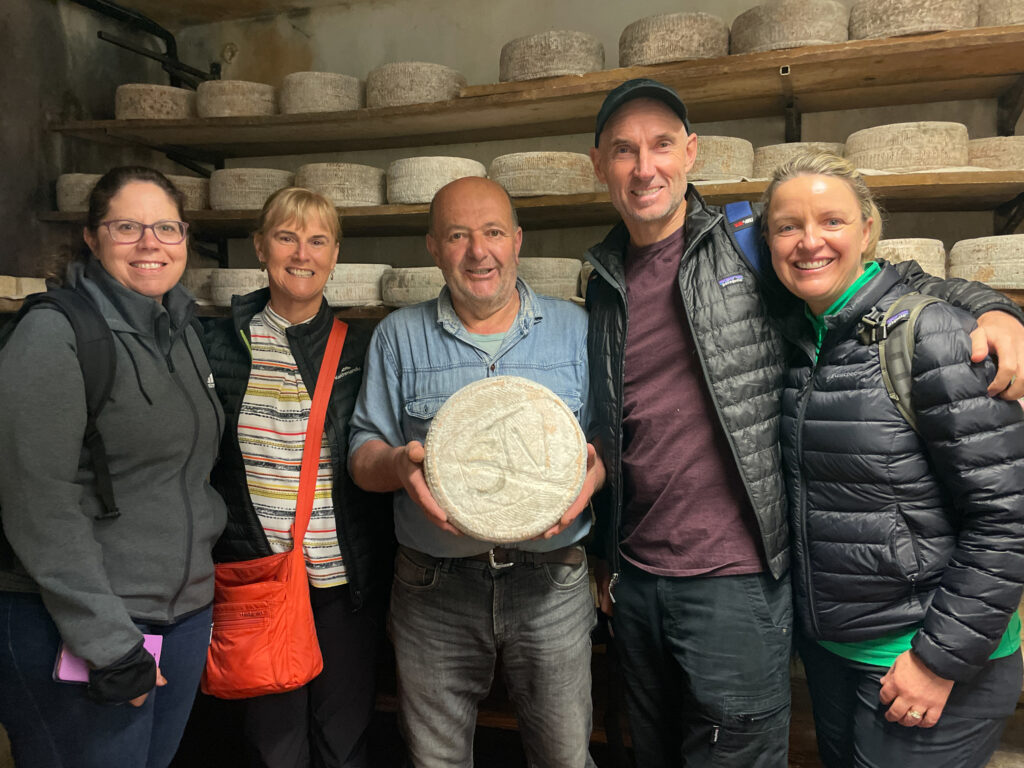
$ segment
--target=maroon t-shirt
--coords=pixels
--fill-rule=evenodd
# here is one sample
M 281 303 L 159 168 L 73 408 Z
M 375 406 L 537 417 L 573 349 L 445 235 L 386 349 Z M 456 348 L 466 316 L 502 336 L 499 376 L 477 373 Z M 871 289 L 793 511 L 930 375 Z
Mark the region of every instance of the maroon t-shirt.
M 708 390 L 678 286 L 678 271 L 683 249 L 684 228 L 663 240 L 647 247 L 628 246 L 625 265 L 629 320 L 626 340 L 623 427 L 624 504 L 622 554 L 641 569 L 662 576 L 731 575 L 763 571 L 756 521 Z

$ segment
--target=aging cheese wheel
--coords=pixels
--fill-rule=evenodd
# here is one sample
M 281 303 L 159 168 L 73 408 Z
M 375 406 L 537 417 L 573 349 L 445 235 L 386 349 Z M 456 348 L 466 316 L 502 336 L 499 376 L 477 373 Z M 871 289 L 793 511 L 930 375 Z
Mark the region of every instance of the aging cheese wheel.
M 173 175 L 166 176 L 185 197 L 185 210 L 203 210 L 209 208 L 209 180 L 201 177 Z
M 619 39 L 619 66 L 624 67 L 725 56 L 729 53 L 729 27 L 721 18 L 704 12 L 660 14 L 640 19 L 627 26 L 622 32 Z
M 199 117 L 205 118 L 239 116 L 259 116 L 276 114 L 275 91 L 273 86 L 262 83 L 234 80 L 211 80 L 200 83 L 197 89 L 196 109 Z
M 409 204 L 430 202 L 437 191 L 451 181 L 468 176 L 486 177 L 486 168 L 480 163 L 471 159 L 451 157 L 428 156 L 395 160 L 389 166 L 387 172 L 387 193 L 388 201 L 393 204 Z
M 594 266 L 592 262 L 587 261 L 582 263 L 579 279 L 579 296 L 586 298 L 586 292 L 590 277 L 594 270 Z
M 954 244 L 949 252 L 948 271 L 949 277 L 985 282 L 993 288 L 1019 290 L 1024 289 L 1024 234 L 1017 234 L 962 240 Z
M 868 39 L 972 28 L 978 23 L 978 0 L 856 0 L 850 9 L 849 39 Z
M 284 114 L 327 112 L 354 110 L 363 107 L 364 93 L 363 83 L 355 77 L 331 72 L 295 72 L 289 74 L 283 79 L 279 94 L 280 111 Z
M 208 278 L 208 287 L 210 298 L 218 306 L 230 306 L 232 295 L 242 295 L 267 286 L 269 280 L 265 271 L 256 269 L 213 269 Z
M 47 291 L 45 278 L 20 277 L 0 275 L 0 298 L 19 300 L 34 293 L 38 293 Z
M 844 144 L 827 142 L 792 142 L 783 144 L 769 145 L 756 148 L 754 152 L 752 173 L 755 178 L 769 178 L 777 167 L 799 155 L 808 152 L 827 152 L 842 157 L 844 150 Z
M 386 203 L 386 175 L 383 169 L 370 166 L 347 163 L 315 163 L 300 166 L 295 177 L 295 185 L 317 191 L 338 207 L 382 205 Z
M 505 188 L 511 197 L 571 194 L 593 192 L 595 187 L 593 165 L 588 155 L 570 152 L 523 152 L 499 156 L 492 161 L 489 174 L 491 178 Z
M 519 258 L 518 274 L 537 294 L 565 299 L 570 299 L 578 294 L 579 277 L 581 266 L 580 260 L 569 258 Z
M 196 268 L 188 267 L 184 272 L 180 281 L 181 285 L 187 289 L 198 301 L 205 302 L 212 302 L 211 285 L 211 277 L 214 272 L 221 271 L 216 268 Z
M 731 32 L 730 52 L 734 54 L 751 53 L 788 48 L 844 42 L 848 39 L 848 26 L 849 12 L 844 4 L 835 0 L 772 0 L 764 4 L 756 6 L 736 17 L 733 22 Z
M 966 126 L 959 123 L 926 121 L 886 125 L 857 131 L 846 138 L 845 157 L 858 168 L 886 171 L 905 172 L 928 170 L 946 167 L 959 167 L 968 165 L 968 132 Z
M 968 144 L 968 165 L 1001 170 L 1019 170 L 1024 169 L 1024 136 L 1005 136 L 970 140 Z
M 382 304 L 381 283 L 381 276 L 391 268 L 387 264 L 350 264 L 338 263 L 325 286 L 324 295 L 331 307 L 360 306 L 376 306 Z
M 366 84 L 366 106 L 371 107 L 399 106 L 419 103 L 445 101 L 456 98 L 466 83 L 465 77 L 456 70 L 440 64 L 424 62 L 393 62 L 374 69 L 368 74 Z
M 896 239 L 880 240 L 876 246 L 875 256 L 890 262 L 895 263 L 914 260 L 928 273 L 941 278 L 946 277 L 946 252 L 942 240 L 924 238 Z
M 119 86 L 115 92 L 115 116 L 117 120 L 140 119 L 184 119 L 196 116 L 196 92 L 188 89 L 156 84 L 132 83 Z
M 1015 25 L 1024 24 L 1024 4 L 1019 0 L 980 0 L 978 16 L 978 27 Z
M 454 526 L 476 539 L 498 543 L 520 542 L 541 534 L 555 524 L 580 493 L 586 472 L 587 442 L 572 412 L 558 396 L 540 384 L 519 377 L 499 376 L 468 384 L 448 399 L 433 420 L 425 442 L 424 474 L 433 496 Z
M 499 81 L 520 81 L 562 75 L 578 75 L 601 70 L 604 66 L 604 49 L 602 43 L 594 36 L 583 32 L 562 30 L 554 30 L 510 40 L 502 47 L 500 55 Z
M 261 209 L 267 198 L 277 190 L 292 185 L 293 176 L 291 172 L 275 169 L 255 168 L 218 169 L 212 172 L 210 180 L 210 205 L 215 210 L 256 210 Z
M 94 186 L 101 177 L 101 174 L 69 173 L 59 175 L 56 184 L 57 207 L 59 211 L 72 212 L 83 212 L 88 210 L 88 200 Z
M 754 151 L 751 142 L 739 138 L 720 136 L 702 136 L 698 137 L 696 161 L 686 177 L 691 181 L 721 180 L 743 177 L 750 178 L 753 174 L 753 165 Z
M 445 283 L 443 274 L 438 267 L 418 267 L 416 268 L 393 268 L 386 271 L 381 278 L 381 293 L 384 304 L 391 307 L 401 307 L 408 306 L 436 298 Z

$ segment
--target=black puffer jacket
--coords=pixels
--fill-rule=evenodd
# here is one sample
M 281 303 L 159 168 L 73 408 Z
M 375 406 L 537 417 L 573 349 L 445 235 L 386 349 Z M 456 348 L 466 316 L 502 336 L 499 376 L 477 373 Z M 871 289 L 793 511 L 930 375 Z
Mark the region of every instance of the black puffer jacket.
M 351 319 L 330 398 L 325 427 L 334 467 L 333 496 L 339 543 L 346 567 L 352 601 L 358 609 L 373 596 L 386 594 L 393 550 L 391 495 L 369 493 L 357 487 L 350 478 L 346 465 L 350 418 L 361 383 L 365 354 L 375 322 Z M 223 563 L 265 556 L 272 553 L 265 533 L 251 501 L 237 434 L 239 412 L 250 376 L 251 356 L 243 337 L 248 340 L 250 320 L 270 301 L 268 288 L 232 299 L 232 316 L 205 323 L 205 346 L 227 422 L 219 459 L 211 475 L 212 485 L 223 495 L 228 507 L 228 525 L 214 549 L 214 559 Z M 286 330 L 291 351 L 308 392 L 312 395 L 334 316 L 325 300 L 313 321 Z
M 784 365 L 784 342 L 777 328 L 769 321 L 764 296 L 783 306 L 794 299 L 781 288 L 772 270 L 759 277 L 744 258 L 720 208 L 707 205 L 692 186 L 688 187 L 684 245 L 678 283 L 708 387 L 753 508 L 770 572 L 778 579 L 789 566 L 789 541 L 778 424 Z M 628 319 L 623 265 L 628 233 L 621 222 L 586 257 L 596 266 L 587 288 L 587 304 L 590 314 L 588 342 L 595 424 L 590 437 L 597 441 L 607 472 L 605 487 L 593 498 L 597 515 L 596 543 L 599 553 L 609 559 L 614 574 L 620 570 L 618 545 L 622 505 L 622 407 L 625 342 Z M 904 282 L 969 310 L 975 316 L 994 309 L 1007 311 L 1024 320 L 1024 316 L 1012 301 L 980 284 L 960 280 L 940 281 L 924 274 L 914 262 L 898 265 Z M 765 252 L 761 263 L 771 264 Z
M 858 321 L 873 307 L 885 308 L 907 291 L 894 267 L 886 266 L 830 322 L 816 365 L 809 321 L 797 314 L 786 327 L 797 343 L 783 394 L 782 438 L 792 511 L 795 600 L 801 629 L 810 638 L 840 641 L 865 640 L 922 624 L 912 646 L 928 667 L 946 679 L 970 679 L 991 655 L 1019 601 L 1024 580 L 1024 412 L 1018 404 L 985 395 L 995 366 L 971 364 L 969 332 L 975 325 L 970 316 L 943 303 L 925 307 L 917 322 L 911 399 L 919 420 L 920 435 L 901 417 L 882 383 L 877 345 L 863 345 L 856 336 Z

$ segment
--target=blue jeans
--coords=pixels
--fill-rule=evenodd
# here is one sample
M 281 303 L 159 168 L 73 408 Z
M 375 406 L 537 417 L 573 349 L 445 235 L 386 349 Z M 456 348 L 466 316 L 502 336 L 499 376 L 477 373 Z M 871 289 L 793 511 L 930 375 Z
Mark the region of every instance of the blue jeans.
M 396 653 L 399 688 L 399 722 L 415 768 L 467 768 L 473 765 L 472 748 L 478 705 L 490 689 L 500 651 L 507 688 L 518 714 L 519 726 L 529 765 L 544 768 L 593 768 L 588 746 L 592 728 L 590 632 L 597 620 L 588 582 L 586 563 L 523 565 L 494 570 L 487 562 L 462 559 L 436 559 L 401 546 L 397 555 L 389 626 Z
M 631 733 L 637 764 L 643 768 L 676 767 L 787 768 L 790 702 L 789 662 L 792 633 L 792 608 L 789 577 L 777 581 L 768 574 L 681 578 L 657 577 L 625 563 L 620 581 L 615 589 L 613 630 L 625 680 Z
M 211 612 L 210 607 L 171 626 L 136 624 L 144 633 L 164 635 L 160 665 L 168 685 L 152 690 L 142 706 L 98 704 L 87 697 L 85 685 L 54 682 L 52 674 L 60 640 L 59 633 L 38 595 L 0 592 L 0 721 L 8 731 L 17 768 L 165 768 L 174 756 L 199 684 L 210 638 Z

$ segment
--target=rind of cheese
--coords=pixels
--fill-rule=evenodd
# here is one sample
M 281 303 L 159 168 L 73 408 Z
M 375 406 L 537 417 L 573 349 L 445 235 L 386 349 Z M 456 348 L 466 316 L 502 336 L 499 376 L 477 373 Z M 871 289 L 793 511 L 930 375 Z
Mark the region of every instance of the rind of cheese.
M 947 258 L 944 245 L 941 240 L 926 238 L 906 238 L 896 239 L 880 240 L 876 246 L 875 257 L 882 258 L 891 263 L 897 263 L 912 260 L 917 261 L 924 271 L 937 277 L 944 278 L 946 274 L 946 262 Z
M 1024 289 L 1024 234 L 1016 234 L 963 240 L 956 243 L 950 248 L 948 263 L 948 277 L 959 278 L 984 282 L 993 288 L 1016 290 Z
M 797 156 L 806 152 L 826 152 L 843 157 L 844 143 L 822 142 L 792 142 L 783 144 L 767 145 L 755 148 L 752 173 L 755 178 L 769 178 L 777 167 Z
M 315 163 L 299 166 L 295 178 L 295 185 L 317 191 L 338 207 L 383 205 L 387 202 L 386 193 L 386 172 L 382 169 L 371 166 L 348 163 Z
M 729 52 L 729 28 L 722 18 L 703 12 L 661 14 L 642 18 L 624 28 L 619 39 L 619 66 L 623 67 L 726 56 Z
M 199 117 L 206 118 L 240 116 L 259 116 L 276 114 L 275 90 L 273 86 L 263 83 L 235 80 L 211 80 L 200 83 L 196 92 L 196 109 Z
M 708 136 L 700 135 L 697 141 L 697 154 L 695 162 L 687 177 L 691 181 L 717 180 L 743 177 L 748 178 L 753 175 L 753 165 L 754 151 L 752 143 L 740 138 L 721 136 Z
M 1024 24 L 1024 4 L 1019 0 L 980 0 L 978 16 L 978 27 L 1017 25 Z
M 466 79 L 460 72 L 441 64 L 426 62 L 392 62 L 374 69 L 366 76 L 366 107 L 389 107 L 450 100 L 458 97 L 462 88 L 466 86 Z
M 277 169 L 254 168 L 216 169 L 210 176 L 210 205 L 213 210 L 260 210 L 267 198 L 277 190 L 292 185 L 293 173 Z
M 445 284 L 443 273 L 436 267 L 419 267 L 415 268 L 393 268 L 386 271 L 381 278 L 381 293 L 384 304 L 393 307 L 403 307 L 434 299 Z
M 978 24 L 978 0 L 856 0 L 850 9 L 849 36 L 851 40 L 879 38 L 972 28 Z
M 205 178 L 179 175 L 167 175 L 167 177 L 182 194 L 185 199 L 185 210 L 203 210 L 209 208 L 209 180 Z
M 970 140 L 968 144 L 968 165 L 1000 170 L 1024 170 L 1024 136 L 1003 136 Z
M 387 196 L 390 204 L 410 204 L 430 202 L 439 189 L 454 180 L 468 176 L 486 177 L 486 168 L 480 163 L 474 160 L 463 158 L 436 156 L 405 158 L 391 162 L 387 170 Z
M 752 53 L 789 48 L 845 42 L 848 38 L 849 11 L 845 5 L 835 0 L 773 0 L 743 12 L 734 19 L 731 29 L 730 50 L 732 54 Z
M 196 116 L 196 92 L 188 89 L 156 84 L 136 83 L 128 83 L 118 87 L 115 92 L 115 118 L 119 120 L 146 119 L 188 119 Z
M 568 30 L 553 30 L 517 38 L 506 43 L 500 51 L 499 80 L 503 82 L 528 80 L 563 75 L 578 75 L 603 70 L 605 58 L 603 44 L 594 36 L 583 32 Z
M 522 152 L 498 156 L 492 161 L 489 174 L 491 178 L 505 188 L 511 197 L 574 194 L 593 192 L 595 187 L 593 165 L 588 155 L 570 152 Z
M 858 168 L 885 171 L 905 172 L 929 170 L 946 167 L 959 167 L 968 165 L 968 132 L 965 125 L 951 122 L 922 121 L 886 125 L 860 130 L 847 137 L 844 156 Z
M 347 75 L 329 72 L 293 72 L 284 77 L 278 96 L 281 114 L 292 114 L 359 110 L 364 104 L 364 84 L 357 78 Z
M 100 178 L 102 174 L 68 173 L 59 175 L 56 184 L 56 191 L 57 207 L 59 211 L 70 212 L 83 212 L 88 210 L 88 200 L 93 188 Z

